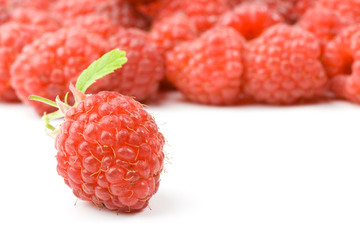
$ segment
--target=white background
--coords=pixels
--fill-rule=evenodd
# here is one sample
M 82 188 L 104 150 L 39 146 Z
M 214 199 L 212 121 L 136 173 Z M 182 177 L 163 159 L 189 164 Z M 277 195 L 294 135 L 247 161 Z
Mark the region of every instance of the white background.
M 168 142 L 166 149 L 170 163 L 166 163 L 166 172 L 162 176 L 159 192 L 150 200 L 150 207 L 137 214 L 118 214 L 104 210 L 99 210 L 91 204 L 76 199 L 56 171 L 55 152 L 52 139 L 46 136 L 41 120 L 30 108 L 22 105 L 0 105 L 0 134 L 1 162 L 0 184 L 1 222 L 0 239 L 195 239 L 234 239 L 319 240 L 323 239 L 360 240 L 360 106 L 342 102 L 336 102 L 290 107 L 250 106 L 222 107 L 211 107 L 187 103 L 175 94 L 170 100 L 165 100 L 147 109 L 153 114 Z

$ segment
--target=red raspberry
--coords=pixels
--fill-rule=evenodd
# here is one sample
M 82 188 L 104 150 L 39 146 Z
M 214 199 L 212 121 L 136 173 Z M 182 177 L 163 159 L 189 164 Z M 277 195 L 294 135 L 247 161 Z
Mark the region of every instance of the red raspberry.
M 11 9 L 22 8 L 28 8 L 26 9 L 33 8 L 43 10 L 48 10 L 51 6 L 53 4 L 58 0 L 7 0 L 7 7 Z
M 5 1 L 3 4 L 0 0 L 0 25 L 6 22 L 10 19 L 10 16 L 7 7 L 6 9 Z
M 143 101 L 155 95 L 158 89 L 159 83 L 164 77 L 165 73 L 165 66 L 164 59 L 161 53 L 156 49 L 155 45 L 150 43 L 146 32 L 136 29 L 125 29 L 127 30 L 120 31 L 109 40 L 111 49 L 116 48 L 126 51 L 128 61 L 124 67 L 116 71 L 107 78 L 103 79 L 103 86 L 114 91 L 117 91 L 123 94 L 134 97 L 139 101 Z
M 57 15 L 59 19 L 65 19 L 74 18 L 82 15 L 93 14 L 99 14 L 109 18 L 113 23 L 125 27 L 134 27 L 143 29 L 147 29 L 150 23 L 148 19 L 138 12 L 136 10 L 132 5 L 124 0 L 103 0 L 99 1 L 89 0 L 79 0 L 75 1 L 71 0 L 62 0 L 55 4 L 53 8 L 53 12 Z
M 312 8 L 316 3 L 319 0 L 297 0 L 295 6 L 295 11 L 297 18 L 299 18 L 306 13 L 307 10 Z
M 24 46 L 32 42 L 34 38 L 38 35 L 38 31 L 34 27 L 10 21 L 0 26 L 0 96 L 1 100 L 13 102 L 14 101 L 19 101 L 14 91 L 10 85 L 10 67 L 17 57 L 22 50 Z
M 244 0 L 227 0 L 228 4 L 232 7 L 234 7 L 241 4 L 243 1 Z
M 242 54 L 245 40 L 234 30 L 228 27 L 221 27 L 209 30 L 197 39 L 191 42 L 186 42 L 176 46 L 173 50 L 168 53 L 166 65 L 167 69 L 167 77 L 186 97 L 192 101 L 207 104 L 213 104 L 217 105 L 226 104 L 232 104 L 237 101 L 240 93 L 241 77 L 243 71 L 242 58 Z
M 71 18 L 67 20 L 63 23 L 65 28 L 66 27 L 71 27 L 73 26 L 85 29 L 90 32 L 98 34 L 104 37 L 104 38 L 108 38 L 115 34 L 119 29 L 120 27 L 116 25 L 107 18 L 107 17 L 95 14 L 86 14 L 88 15 L 83 15 L 75 18 Z
M 184 4 L 184 0 L 156 0 L 156 1 L 149 4 L 138 6 L 139 11 L 148 16 L 154 19 L 158 19 L 167 18 L 173 15 L 178 11 L 182 11 Z
M 337 12 L 342 18 L 347 18 L 353 22 L 356 23 L 360 23 L 360 0 L 318 0 L 316 4 L 315 3 L 315 7 L 324 8 L 328 9 L 329 10 Z
M 244 89 L 245 93 L 257 101 L 272 104 L 292 104 L 298 102 L 303 99 L 310 99 L 323 94 L 326 88 L 327 82 L 325 71 L 319 59 L 320 55 L 320 47 L 317 39 L 310 33 L 302 29 L 281 24 L 268 29 L 261 37 L 249 43 L 244 63 L 245 67 L 245 77 Z
M 253 39 L 257 37 L 265 30 L 271 26 L 284 21 L 281 16 L 275 12 L 273 12 L 264 5 L 256 4 L 243 4 L 230 11 L 226 13 L 219 19 L 218 24 L 220 26 L 227 26 L 232 27 L 248 40 Z
M 183 13 L 179 13 L 172 16 L 155 21 L 149 36 L 151 40 L 155 44 L 157 48 L 160 52 L 165 53 L 173 48 L 180 43 L 183 42 L 195 39 L 197 36 L 197 32 L 194 25 L 192 23 Z
M 313 33 L 320 41 L 322 48 L 330 40 L 332 39 L 341 32 L 341 30 L 348 26 L 349 26 L 353 23 L 348 18 L 344 18 L 336 12 L 323 8 L 316 7 L 309 10 L 302 16 L 297 24 L 300 27 L 308 31 Z
M 44 112 L 52 112 L 53 108 L 37 102 L 29 102 L 28 97 L 30 94 L 34 94 L 45 97 L 49 99 L 54 99 L 58 95 L 63 98 L 68 90 L 69 82 L 74 82 L 80 73 L 93 61 L 103 55 L 106 50 L 107 45 L 105 40 L 98 35 L 92 34 L 79 28 L 74 27 L 69 29 L 61 29 L 55 32 L 45 34 L 25 47 L 14 63 L 11 68 L 11 83 L 19 97 L 22 101 L 34 107 L 36 111 L 40 114 Z M 102 89 L 106 89 L 99 80 L 95 85 Z
M 360 26 L 353 26 L 346 29 L 334 39 L 327 44 L 323 58 L 323 62 L 328 74 L 331 79 L 332 90 L 337 96 L 344 97 L 349 100 L 360 104 L 360 40 Z
M 147 4 L 157 1 L 155 0 L 127 0 L 129 3 L 137 5 L 138 4 Z
M 150 198 L 157 192 L 163 167 L 164 153 L 163 154 L 164 139 L 151 115 L 145 111 L 142 105 L 131 98 L 115 92 L 101 92 L 94 95 L 89 95 L 75 107 L 66 112 L 65 121 L 61 126 L 61 132 L 56 136 L 57 162 L 57 171 L 64 179 L 66 184 L 72 189 L 74 194 L 80 199 L 93 202 L 96 206 L 124 212 L 137 211 L 146 207 Z

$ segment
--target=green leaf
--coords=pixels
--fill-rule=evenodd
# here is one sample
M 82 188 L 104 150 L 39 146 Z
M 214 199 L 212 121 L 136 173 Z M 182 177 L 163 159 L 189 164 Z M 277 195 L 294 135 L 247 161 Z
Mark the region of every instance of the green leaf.
M 42 118 L 43 122 L 44 120 L 45 126 L 46 128 L 52 131 L 56 130 L 56 128 L 52 125 L 50 123 L 51 120 L 62 118 L 64 117 L 64 114 L 59 110 L 56 111 L 50 114 L 44 114 Z
M 48 105 L 52 106 L 56 108 L 58 108 L 57 104 L 56 103 L 56 102 L 50 100 L 39 96 L 34 95 L 30 95 L 32 96 L 29 96 L 29 100 L 32 100 L 44 103 Z
M 117 49 L 115 49 L 105 54 L 100 58 L 94 62 L 85 70 L 81 74 L 78 79 L 76 84 L 76 88 L 80 91 L 85 93 L 86 89 L 94 83 L 99 79 L 113 72 L 117 69 L 120 68 L 127 62 L 126 53 Z

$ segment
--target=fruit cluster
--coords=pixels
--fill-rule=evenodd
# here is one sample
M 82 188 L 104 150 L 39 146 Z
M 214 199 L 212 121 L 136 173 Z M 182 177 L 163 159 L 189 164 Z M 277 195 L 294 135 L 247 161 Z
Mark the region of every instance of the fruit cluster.
M 133 98 L 139 101 L 152 101 L 160 90 L 178 90 L 190 101 L 203 104 L 222 105 L 249 103 L 288 105 L 332 99 L 343 99 L 360 104 L 360 0 L 96 0 L 0 0 L 0 102 L 22 102 L 33 107 L 39 115 L 56 111 L 51 117 L 57 116 L 56 106 L 64 112 L 66 122 L 61 127 L 56 138 L 58 171 L 78 197 L 115 210 L 139 210 L 145 207 L 149 199 L 157 190 L 164 157 L 162 151 L 164 140 L 154 121 Z M 127 63 L 121 68 L 104 75 L 87 89 L 90 97 L 81 96 L 80 100 L 76 89 L 72 87 L 73 95 L 67 93 L 91 63 L 113 49 L 119 49 L 126 52 Z M 58 101 L 48 105 L 28 99 L 30 95 L 36 95 L 49 99 L 66 99 L 65 103 Z

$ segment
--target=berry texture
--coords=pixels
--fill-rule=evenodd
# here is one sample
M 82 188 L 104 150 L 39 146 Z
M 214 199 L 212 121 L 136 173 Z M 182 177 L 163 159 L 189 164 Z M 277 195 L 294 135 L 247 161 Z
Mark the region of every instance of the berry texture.
M 127 64 L 122 68 L 117 70 L 112 74 L 102 80 L 106 89 L 110 89 L 135 98 L 139 101 L 143 101 L 152 97 L 156 94 L 159 86 L 159 82 L 164 78 L 165 72 L 165 67 L 164 58 L 160 52 L 156 49 L 155 45 L 150 42 L 147 33 L 138 29 L 124 29 L 116 34 L 109 40 L 111 49 L 117 48 L 126 51 L 128 60 Z
M 219 20 L 217 24 L 220 26 L 228 26 L 233 28 L 239 32 L 245 39 L 249 40 L 253 39 L 257 37 L 264 31 L 271 26 L 284 21 L 281 16 L 275 12 L 273 12 L 264 5 L 256 4 L 243 4 L 228 12 L 223 15 Z
M 296 25 L 314 34 L 320 41 L 322 47 L 329 41 L 341 32 L 341 30 L 354 23 L 347 18 L 343 18 L 338 12 L 329 10 L 325 8 L 316 7 L 308 10 L 300 19 Z
M 125 27 L 134 27 L 144 29 L 148 29 L 150 24 L 149 20 L 137 11 L 131 4 L 124 0 L 103 0 L 99 1 L 87 0 L 79 0 L 75 1 L 71 0 L 63 0 L 58 2 L 54 5 L 53 10 L 54 14 L 58 16 L 59 19 L 68 19 L 77 17 L 82 15 L 93 14 L 98 14 L 107 17 L 115 24 Z
M 360 30 L 359 26 L 353 26 L 346 29 L 334 39 L 327 44 L 323 58 L 323 62 L 328 74 L 331 79 L 331 89 L 336 95 L 336 96 L 345 98 L 353 102 L 360 104 L 360 34 Z
M 19 97 L 22 101 L 32 106 L 40 114 L 53 111 L 53 108 L 37 102 L 29 101 L 27 96 L 34 94 L 50 99 L 55 99 L 56 96 L 64 97 L 68 89 L 70 82 L 74 83 L 79 74 L 92 62 L 104 54 L 107 47 L 106 41 L 98 35 L 92 34 L 79 28 L 66 28 L 50 33 L 46 33 L 25 47 L 22 52 L 18 56 L 11 68 L 11 83 Z M 91 88 L 96 92 L 97 87 L 103 90 L 102 81 L 99 81 Z
M 197 32 L 195 27 L 189 19 L 183 13 L 179 13 L 166 18 L 155 21 L 149 36 L 151 40 L 156 46 L 158 50 L 164 53 L 172 49 L 177 45 L 182 42 L 193 40 L 197 37 Z
M 318 0 L 315 5 L 315 7 L 324 8 L 338 13 L 342 18 L 346 18 L 350 20 L 354 23 L 360 23 L 360 0 L 345 0 L 347 1 L 341 0 Z
M 238 99 L 240 93 L 241 81 L 241 77 L 243 70 L 242 57 L 245 40 L 234 30 L 228 27 L 210 29 L 197 39 L 193 41 L 180 44 L 167 54 L 166 66 L 168 79 L 190 100 L 198 103 L 219 105 L 234 104 Z
M 323 94 L 326 89 L 327 81 L 326 73 L 319 59 L 321 51 L 318 41 L 312 34 L 299 28 L 289 26 L 280 24 L 269 29 L 260 37 L 249 43 L 244 63 L 245 65 L 245 79 L 244 90 L 245 94 L 257 101 L 270 104 L 293 104 L 303 100 L 312 99 Z
M 11 9 L 21 8 L 25 8 L 27 9 L 31 8 L 43 10 L 48 10 L 51 6 L 53 4 L 59 0 L 7 0 L 7 7 Z
M 140 210 L 146 207 L 150 198 L 158 190 L 164 157 L 163 148 L 165 140 L 163 136 L 159 131 L 154 119 L 144 110 L 142 105 L 131 98 L 115 92 L 101 92 L 93 95 L 89 95 L 75 107 L 67 111 L 64 122 L 56 139 L 57 159 L 57 172 L 64 178 L 65 182 L 72 190 L 75 195 L 80 199 L 93 202 L 96 206 L 123 212 L 131 212 Z
M 0 26 L 0 97 L 2 101 L 13 102 L 19 100 L 10 84 L 10 67 L 17 57 L 22 50 L 24 46 L 32 42 L 33 40 L 38 34 L 37 30 L 33 27 L 28 25 L 20 24 L 19 23 L 10 21 Z

